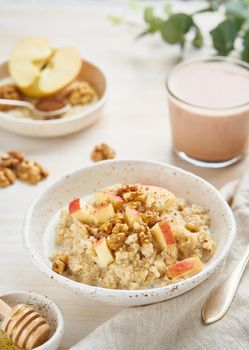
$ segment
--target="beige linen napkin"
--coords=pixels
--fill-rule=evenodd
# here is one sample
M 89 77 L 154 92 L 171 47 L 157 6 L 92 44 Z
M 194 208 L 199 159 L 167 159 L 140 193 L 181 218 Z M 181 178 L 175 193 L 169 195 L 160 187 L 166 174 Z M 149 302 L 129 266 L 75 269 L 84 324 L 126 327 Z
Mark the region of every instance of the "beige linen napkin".
M 72 348 L 71 350 L 147 350 L 193 350 L 198 349 L 249 350 L 249 267 L 245 272 L 232 305 L 226 316 L 217 323 L 207 326 L 203 325 L 201 319 L 201 309 L 203 304 L 213 287 L 219 283 L 231 270 L 249 242 L 249 171 L 240 182 L 236 189 L 232 206 L 238 226 L 238 234 L 235 245 L 232 250 L 223 273 L 218 272 L 199 286 L 188 292 L 176 298 L 160 303 L 148 306 L 128 308 L 102 325 Z

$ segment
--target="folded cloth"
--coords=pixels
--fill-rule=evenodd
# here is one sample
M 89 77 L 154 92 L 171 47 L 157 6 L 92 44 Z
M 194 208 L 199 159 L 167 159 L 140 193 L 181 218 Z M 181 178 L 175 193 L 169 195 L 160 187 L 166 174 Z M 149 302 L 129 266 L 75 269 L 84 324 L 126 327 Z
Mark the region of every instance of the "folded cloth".
M 232 207 L 237 222 L 238 232 L 236 241 L 223 272 L 218 272 L 200 285 L 192 290 L 176 298 L 160 303 L 147 306 L 129 308 L 120 313 L 99 327 L 70 350 L 155 350 L 159 349 L 176 350 L 215 349 L 228 350 L 249 350 L 249 267 L 245 272 L 229 312 L 218 322 L 208 326 L 203 324 L 201 320 L 201 309 L 212 288 L 221 282 L 231 271 L 236 265 L 236 260 L 240 257 L 249 241 L 249 171 L 236 187 L 232 203 Z

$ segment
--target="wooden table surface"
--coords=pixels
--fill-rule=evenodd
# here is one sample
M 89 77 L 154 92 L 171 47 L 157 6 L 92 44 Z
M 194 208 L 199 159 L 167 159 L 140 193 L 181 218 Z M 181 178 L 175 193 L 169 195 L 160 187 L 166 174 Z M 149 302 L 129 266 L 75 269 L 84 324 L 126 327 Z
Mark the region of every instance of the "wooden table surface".
M 16 1 L 0 1 L 1 14 L 0 29 L 0 44 L 1 60 L 6 59 L 15 43 L 24 36 L 41 35 L 49 38 L 55 46 L 70 45 L 77 47 L 85 58 L 92 60 L 101 66 L 107 74 L 109 86 L 109 99 L 99 121 L 87 129 L 70 136 L 46 140 L 20 137 L 0 130 L 0 151 L 23 150 L 29 158 L 37 160 L 49 170 L 50 175 L 47 180 L 34 187 L 19 182 L 15 185 L 0 191 L 0 293 L 18 289 L 29 290 L 44 294 L 53 299 L 60 306 L 64 313 L 66 327 L 62 347 L 67 349 L 102 323 L 121 310 L 121 307 L 109 306 L 76 296 L 47 278 L 33 265 L 23 249 L 22 240 L 22 225 L 25 213 L 32 200 L 44 187 L 61 176 L 89 163 L 89 157 L 91 150 L 96 143 L 107 142 L 115 148 L 119 159 L 150 159 L 176 165 L 200 175 L 218 187 L 241 176 L 248 163 L 248 157 L 236 165 L 224 169 L 208 170 L 189 165 L 176 157 L 172 152 L 166 97 L 164 82 L 167 72 L 179 59 L 179 48 L 164 45 L 159 37 L 144 39 L 135 43 L 133 39 L 137 32 L 132 29 L 114 27 L 107 21 L 107 14 L 122 12 L 121 5 L 113 2 L 60 2 L 56 1 L 52 4 L 47 1 L 20 3 Z M 215 16 L 203 15 L 202 24 L 206 29 L 217 20 Z M 194 5 L 175 2 L 175 7 L 189 9 Z M 185 55 L 194 55 L 198 53 L 188 52 Z

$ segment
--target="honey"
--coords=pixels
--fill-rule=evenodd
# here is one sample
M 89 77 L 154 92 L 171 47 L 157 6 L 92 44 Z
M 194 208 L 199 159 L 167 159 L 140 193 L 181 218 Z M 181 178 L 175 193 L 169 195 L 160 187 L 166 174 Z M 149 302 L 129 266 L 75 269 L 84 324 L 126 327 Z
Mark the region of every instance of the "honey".
M 21 350 L 20 348 L 13 344 L 13 342 L 9 339 L 4 331 L 0 330 L 0 350 Z

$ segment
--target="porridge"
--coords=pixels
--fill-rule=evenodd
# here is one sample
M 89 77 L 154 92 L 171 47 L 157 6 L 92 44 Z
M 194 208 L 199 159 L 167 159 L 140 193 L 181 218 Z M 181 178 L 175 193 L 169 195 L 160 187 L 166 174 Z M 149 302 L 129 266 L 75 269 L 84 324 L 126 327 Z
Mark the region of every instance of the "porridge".
M 84 284 L 114 289 L 139 289 L 162 286 L 174 283 L 192 276 L 202 270 L 206 262 L 213 256 L 216 245 L 209 232 L 210 218 L 206 210 L 194 204 L 190 205 L 167 190 L 163 188 L 138 184 L 133 185 L 125 184 L 119 184 L 104 189 L 94 195 L 91 201 L 87 203 L 78 198 L 69 203 L 68 208 L 61 211 L 59 223 L 56 230 L 56 253 L 51 257 L 52 269 L 57 273 Z

